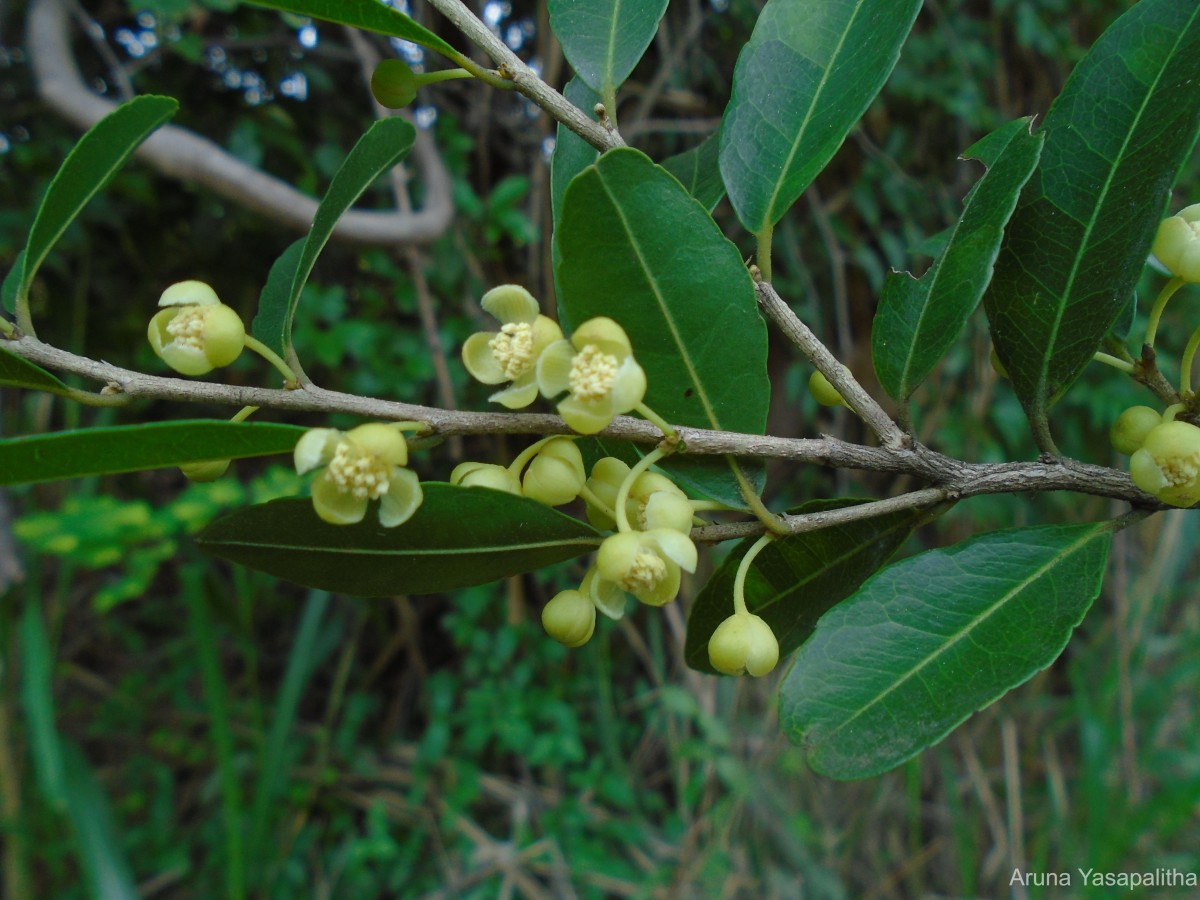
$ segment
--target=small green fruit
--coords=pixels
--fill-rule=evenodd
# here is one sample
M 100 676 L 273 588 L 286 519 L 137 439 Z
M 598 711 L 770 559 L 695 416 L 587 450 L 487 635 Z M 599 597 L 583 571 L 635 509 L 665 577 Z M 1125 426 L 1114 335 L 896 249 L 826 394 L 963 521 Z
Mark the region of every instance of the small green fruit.
M 376 100 L 385 107 L 392 109 L 401 109 L 407 107 L 415 100 L 417 89 L 416 76 L 403 61 L 396 59 L 382 60 L 375 68 L 371 80 L 371 90 Z

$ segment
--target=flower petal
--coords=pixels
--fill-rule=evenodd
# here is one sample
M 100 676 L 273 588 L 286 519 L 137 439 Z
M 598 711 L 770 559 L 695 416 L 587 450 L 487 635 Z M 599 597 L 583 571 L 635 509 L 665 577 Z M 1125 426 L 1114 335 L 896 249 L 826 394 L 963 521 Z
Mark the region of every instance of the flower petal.
M 478 332 L 470 336 L 464 343 L 462 349 L 462 362 L 472 377 L 484 384 L 499 384 L 508 380 L 490 345 L 491 340 L 496 337 L 497 332 Z
M 614 414 L 610 397 L 606 396 L 596 401 L 583 401 L 569 395 L 557 405 L 558 412 L 572 429 L 581 434 L 595 434 L 611 424 Z
M 627 602 L 627 595 L 614 583 L 601 578 L 594 563 L 587 571 L 580 587 L 580 591 L 591 599 L 594 605 L 607 617 L 614 620 L 620 620 L 624 615 Z
M 685 535 L 690 534 L 694 509 L 691 503 L 687 498 L 668 491 L 656 491 L 647 498 L 643 507 L 640 525 L 646 530 L 655 530 L 664 529 L 677 531 Z
M 631 355 L 632 349 L 628 336 L 622 327 L 612 319 L 607 317 L 597 317 L 584 322 L 573 332 L 571 340 L 575 347 L 580 349 L 589 344 L 593 345 L 603 352 L 623 360 Z
M 489 401 L 501 404 L 509 409 L 521 409 L 532 404 L 537 397 L 538 391 L 537 385 L 532 378 L 523 376 L 507 388 L 493 394 L 489 397 Z
M 697 548 L 688 535 L 675 530 L 663 528 L 644 533 L 646 541 L 651 541 L 661 552 L 663 556 L 690 573 L 694 573 L 698 562 L 698 555 Z
M 188 280 L 173 284 L 163 291 L 158 304 L 161 307 L 196 306 L 208 306 L 219 305 L 221 301 L 213 288 L 204 282 L 193 280 Z
M 313 482 L 312 497 L 315 511 L 322 520 L 335 525 L 353 524 L 361 521 L 366 513 L 368 502 L 365 497 L 357 497 L 351 492 L 342 490 L 325 474 Z
M 533 324 L 532 334 L 533 340 L 533 350 L 535 357 L 540 355 L 543 350 L 551 344 L 564 338 L 561 328 L 557 322 L 544 315 L 539 315 Z
M 402 433 L 392 424 L 375 422 L 363 424 L 352 429 L 345 434 L 345 439 L 353 445 L 360 453 L 386 464 L 394 466 L 403 466 L 407 464 L 408 458 L 407 444 Z
M 330 428 L 315 428 L 304 433 L 297 443 L 294 452 L 294 462 L 297 473 L 302 475 L 321 465 L 327 465 L 333 458 L 337 444 L 343 435 L 340 431 Z
M 543 350 L 537 359 L 536 376 L 539 389 L 544 397 L 551 399 L 558 396 L 570 388 L 570 374 L 576 350 L 568 340 L 560 340 L 552 343 Z
M 681 580 L 681 571 L 679 566 L 669 560 L 666 560 L 666 572 L 664 577 L 654 585 L 651 589 L 635 594 L 638 600 L 648 605 L 655 606 L 662 606 L 674 600 L 679 591 Z
M 641 534 L 634 532 L 623 532 L 608 537 L 601 543 L 596 560 L 596 567 L 600 577 L 611 582 L 619 582 L 632 569 L 641 546 Z
M 539 306 L 537 301 L 524 287 L 513 284 L 505 284 L 493 288 L 486 292 L 481 300 L 481 305 L 483 309 L 503 323 L 534 323 L 539 313 Z
M 642 402 L 647 388 L 647 380 L 644 370 L 632 357 L 626 357 L 616 373 L 610 395 L 614 413 L 621 414 L 631 411 Z
M 158 355 L 174 370 L 182 375 L 195 376 L 206 374 L 214 369 L 214 365 L 209 361 L 202 348 L 188 345 L 181 345 L 173 341 L 163 345 Z
M 385 528 L 391 528 L 403 524 L 413 515 L 423 502 L 423 493 L 417 473 L 407 468 L 396 467 L 391 471 L 389 490 L 381 499 L 379 514 L 380 525 Z

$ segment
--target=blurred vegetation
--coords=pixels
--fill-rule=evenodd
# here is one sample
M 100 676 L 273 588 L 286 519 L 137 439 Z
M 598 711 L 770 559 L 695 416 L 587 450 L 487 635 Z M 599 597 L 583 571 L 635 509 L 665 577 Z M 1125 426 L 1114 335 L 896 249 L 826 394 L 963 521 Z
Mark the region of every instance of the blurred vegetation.
M 445 596 L 366 601 L 311 592 L 202 558 L 187 536 L 223 509 L 301 490 L 285 465 L 243 462 L 222 482 L 189 486 L 176 471 L 16 488 L 0 497 L 0 527 L 13 537 L 24 580 L 0 579 L 0 834 L 6 897 L 150 896 L 155 897 L 996 897 L 1010 892 L 1011 871 L 1188 869 L 1200 844 L 1200 639 L 1194 518 L 1175 511 L 1118 536 L 1105 593 L 1060 661 L 899 771 L 863 783 L 839 784 L 808 774 L 800 751 L 779 737 L 769 684 L 713 679 L 686 670 L 680 652 L 686 609 L 608 624 L 586 648 L 568 652 L 540 632 L 538 609 L 579 572 L 566 569 Z M 827 171 L 776 232 L 777 284 L 845 362 L 870 381 L 869 325 L 885 271 L 924 265 L 910 250 L 951 224 L 979 168 L 956 155 L 1006 119 L 1044 112 L 1087 45 L 1129 4 L 1120 0 L 929 0 L 888 87 Z M 315 381 L 331 388 L 422 403 L 441 404 L 430 326 L 449 351 L 449 390 L 464 408 L 484 408 L 487 391 L 464 378 L 455 349 L 477 326 L 475 301 L 490 284 L 520 281 L 551 306 L 546 119 L 520 99 L 462 81 L 423 89 L 417 107 L 453 176 L 457 219 L 434 244 L 416 249 L 329 247 L 304 297 L 295 340 Z M 183 103 L 177 120 L 241 157 L 318 194 L 372 115 L 358 58 L 343 33 L 220 0 L 86 3 L 103 37 L 75 37 L 79 64 L 95 87 L 115 96 L 121 83 L 96 48 L 101 41 L 137 91 L 173 94 Z M 270 221 L 134 163 L 85 212 L 37 282 L 34 313 L 47 341 L 120 364 L 158 371 L 144 340 L 145 320 L 164 284 L 202 276 L 247 317 L 271 262 L 296 236 Z M 692 145 L 718 125 L 734 62 L 761 3 L 675 1 L 656 42 L 622 95 L 620 123 L 632 142 L 659 158 Z M 41 191 L 78 134 L 37 101 L 22 38 L 25 3 L 0 5 L 0 271 L 10 267 Z M 1019 403 L 987 364 L 987 329 L 980 316 L 917 399 L 920 438 L 949 453 L 983 461 L 1032 456 Z M 1098 366 L 1057 407 L 1065 453 L 1112 464 L 1107 427 L 1121 409 L 1142 399 L 1127 381 Z M 919 537 L 922 545 L 945 544 L 990 527 L 1102 515 L 1095 498 L 973 498 Z M 229 415 L 221 409 L 82 410 L 51 398 L 6 390 L 0 397 L 0 434 L 146 419 Z M 772 434 L 857 434 L 855 421 L 817 408 L 803 387 L 809 374 L 777 346 Z M 770 484 L 777 507 L 815 496 L 895 490 L 878 476 L 776 469 Z M 489 4 L 556 84 L 566 73 L 537 2 Z M 423 476 L 444 478 L 457 458 L 511 457 L 520 447 L 512 440 L 416 454 Z M 716 216 L 749 255 L 752 247 L 724 205 Z M 254 384 L 262 373 L 243 360 L 227 377 Z M 367 202 L 386 207 L 393 199 L 382 183 Z M 421 319 L 426 295 L 437 322 Z

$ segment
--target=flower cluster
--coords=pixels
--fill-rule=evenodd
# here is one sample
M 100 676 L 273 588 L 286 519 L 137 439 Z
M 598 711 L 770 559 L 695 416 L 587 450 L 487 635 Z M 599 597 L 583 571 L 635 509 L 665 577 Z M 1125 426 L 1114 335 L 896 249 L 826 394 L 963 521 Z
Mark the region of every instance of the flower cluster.
M 541 314 L 536 300 L 525 288 L 515 285 L 502 285 L 488 291 L 480 301 L 484 309 L 501 323 L 499 331 L 473 334 L 462 346 L 462 360 L 469 373 L 482 383 L 492 385 L 508 383 L 508 387 L 492 395 L 490 399 L 512 410 L 529 406 L 540 393 L 549 400 L 563 396 L 557 408 L 570 427 L 581 434 L 595 434 L 607 426 L 615 416 L 632 411 L 642 403 L 646 388 L 646 375 L 634 358 L 629 338 L 619 324 L 605 316 L 586 321 L 566 340 L 556 322 Z

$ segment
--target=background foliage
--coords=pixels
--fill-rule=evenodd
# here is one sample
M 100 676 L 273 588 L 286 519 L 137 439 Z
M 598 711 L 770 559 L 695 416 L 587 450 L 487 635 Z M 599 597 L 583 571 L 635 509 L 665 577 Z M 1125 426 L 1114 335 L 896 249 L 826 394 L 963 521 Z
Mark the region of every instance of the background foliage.
M 1013 869 L 1147 869 L 1188 864 L 1199 841 L 1200 733 L 1195 696 L 1200 627 L 1194 602 L 1196 523 L 1175 512 L 1115 537 L 1107 587 L 1063 659 L 900 770 L 865 783 L 840 784 L 813 777 L 779 734 L 768 685 L 716 681 L 685 668 L 682 609 L 603 626 L 597 640 L 573 654 L 546 639 L 535 619 L 543 602 L 582 573 L 565 568 L 450 595 L 363 601 L 310 592 L 200 557 L 191 536 L 222 509 L 296 493 L 296 476 L 265 459 L 235 463 L 237 478 L 188 487 L 174 470 L 5 489 L 0 548 L 0 789 L 6 887 L 11 896 L 85 897 L 98 881 L 153 897 L 494 896 L 506 886 L 524 896 L 795 896 L 798 880 L 810 896 L 1001 895 Z M 881 98 L 776 234 L 776 283 L 844 362 L 870 378 L 869 322 L 889 268 L 914 268 L 910 249 L 950 225 L 981 167 L 955 157 L 1005 120 L 1044 113 L 1082 52 L 1127 4 L 1057 0 L 927 3 Z M 452 172 L 457 218 L 434 244 L 410 252 L 327 246 L 306 288 L 293 336 L 313 377 L 325 386 L 400 400 L 440 403 L 435 336 L 451 357 L 440 384 L 465 407 L 481 408 L 486 393 L 453 362 L 458 344 L 481 325 L 474 302 L 488 285 L 517 280 L 551 304 L 549 122 L 519 98 L 458 81 L 423 90 L 416 110 Z M 137 90 L 178 97 L 179 122 L 314 193 L 321 193 L 372 115 L 357 56 L 342 31 L 219 0 L 86 4 L 104 38 L 75 41 L 81 66 L 95 86 L 120 91 L 105 45 Z M 44 265 L 34 309 L 48 342 L 154 372 L 144 335 L 146 314 L 167 282 L 202 276 L 248 318 L 269 265 L 297 236 L 224 200 L 131 165 L 90 205 Z M 675 0 L 662 30 L 620 94 L 622 132 L 657 159 L 693 147 L 715 127 L 758 4 Z M 10 3 L 0 21 L 0 270 L 10 269 L 36 200 L 78 135 L 37 103 L 22 42 L 24 3 Z M 1025 458 L 1033 454 L 1019 400 L 987 365 L 987 330 L 980 317 L 916 394 L 917 434 L 969 459 Z M 995 528 L 1109 513 L 1099 499 L 977 497 L 910 540 L 901 555 Z M 1054 435 L 1064 453 L 1095 459 L 1117 412 L 1141 398 L 1127 381 L 1090 369 L 1054 411 Z M 0 395 L 0 433 L 222 414 L 220 409 L 83 410 L 45 395 L 6 390 Z M 802 388 L 809 372 L 772 353 L 771 434 L 858 434 L 855 420 L 817 408 Z M 499 28 L 557 84 L 567 72 L 545 25 L 552 8 L 519 1 L 488 5 Z M 813 468 L 768 479 L 776 506 L 879 491 L 875 478 Z M 415 455 L 423 477 L 444 478 L 453 461 L 441 452 Z M 450 453 L 511 458 L 518 447 L 478 441 Z M 752 247 L 726 200 L 717 219 Z M 436 327 L 421 317 L 424 295 L 436 301 Z M 388 205 L 387 187 L 376 184 L 364 202 Z M 230 381 L 252 378 L 240 361 Z

